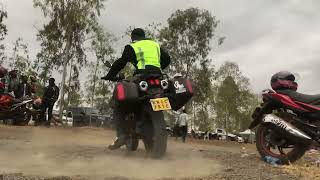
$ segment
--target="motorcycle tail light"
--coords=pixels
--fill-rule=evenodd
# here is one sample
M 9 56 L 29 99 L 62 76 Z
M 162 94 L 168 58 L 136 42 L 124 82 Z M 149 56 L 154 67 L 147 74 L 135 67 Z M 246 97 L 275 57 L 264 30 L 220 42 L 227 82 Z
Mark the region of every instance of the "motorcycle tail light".
M 123 84 L 118 84 L 117 87 L 117 97 L 119 101 L 123 101 L 125 98 L 125 96 Z
M 148 83 L 146 81 L 142 81 L 139 83 L 139 87 L 141 91 L 147 91 L 148 87 Z
M 166 80 L 161 80 L 161 85 L 163 89 L 168 89 L 169 85 L 168 81 Z
M 159 79 L 155 79 L 155 84 L 157 85 L 161 84 L 160 83 Z

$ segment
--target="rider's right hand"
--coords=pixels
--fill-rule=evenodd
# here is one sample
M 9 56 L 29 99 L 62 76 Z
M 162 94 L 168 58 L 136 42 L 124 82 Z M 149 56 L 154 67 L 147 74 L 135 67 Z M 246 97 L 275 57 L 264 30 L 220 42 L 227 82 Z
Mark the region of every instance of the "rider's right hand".
M 100 78 L 102 79 L 100 80 L 107 80 L 109 79 L 105 76 Z

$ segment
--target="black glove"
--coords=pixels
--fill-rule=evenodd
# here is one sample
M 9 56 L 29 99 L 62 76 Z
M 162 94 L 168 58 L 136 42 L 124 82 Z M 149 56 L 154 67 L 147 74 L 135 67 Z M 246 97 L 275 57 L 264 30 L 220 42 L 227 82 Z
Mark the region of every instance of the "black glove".
M 107 76 L 103 76 L 105 77 L 101 77 L 101 80 L 108 80 Z
M 119 80 L 115 77 L 111 77 L 105 76 L 100 78 L 103 80 L 115 81 Z

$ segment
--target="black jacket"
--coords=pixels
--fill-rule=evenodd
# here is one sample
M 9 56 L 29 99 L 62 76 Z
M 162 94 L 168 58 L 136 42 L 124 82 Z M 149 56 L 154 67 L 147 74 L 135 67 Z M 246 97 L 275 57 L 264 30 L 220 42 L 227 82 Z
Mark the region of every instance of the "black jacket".
M 134 65 L 137 70 L 136 70 L 135 74 L 138 74 L 150 71 L 158 71 L 159 73 L 160 69 L 159 68 L 152 66 L 146 66 L 145 70 L 138 70 L 137 67 L 137 59 L 134 50 L 130 45 L 126 45 L 121 57 L 113 63 L 111 68 L 105 78 L 107 79 L 111 79 L 115 77 L 126 65 L 129 61 L 130 62 Z M 170 64 L 171 60 L 169 54 L 162 48 L 160 48 L 160 59 L 161 69 L 164 69 Z
M 28 83 L 21 83 L 19 84 L 18 84 L 17 88 L 14 92 L 15 98 L 17 98 L 18 99 L 23 97 L 23 95 L 27 96 L 31 96 L 32 94 L 32 88 L 30 84 Z
M 52 103 L 56 102 L 59 96 L 59 89 L 56 85 L 52 86 L 51 87 L 50 85 L 46 87 L 44 93 L 43 97 L 43 101 Z

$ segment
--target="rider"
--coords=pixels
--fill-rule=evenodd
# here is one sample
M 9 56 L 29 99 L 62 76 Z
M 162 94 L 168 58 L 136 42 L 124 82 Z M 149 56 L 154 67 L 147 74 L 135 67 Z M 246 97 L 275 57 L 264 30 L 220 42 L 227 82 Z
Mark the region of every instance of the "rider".
M 130 45 L 126 45 L 122 54 L 121 58 L 114 62 L 110 70 L 106 76 L 101 78 L 105 80 L 115 80 L 118 73 L 125 67 L 128 62 L 132 63 L 136 69 L 135 74 L 144 74 L 144 75 L 157 73 L 161 74 L 161 69 L 165 69 L 170 63 L 170 57 L 166 51 L 156 42 L 150 39 L 146 39 L 144 30 L 140 28 L 137 28 L 132 31 L 131 36 L 132 43 Z M 119 148 L 125 144 L 126 134 L 120 124 L 122 118 L 120 110 L 115 106 L 114 109 L 114 113 L 113 118 L 116 126 L 117 132 L 117 137 L 115 141 L 108 147 L 111 151 Z

